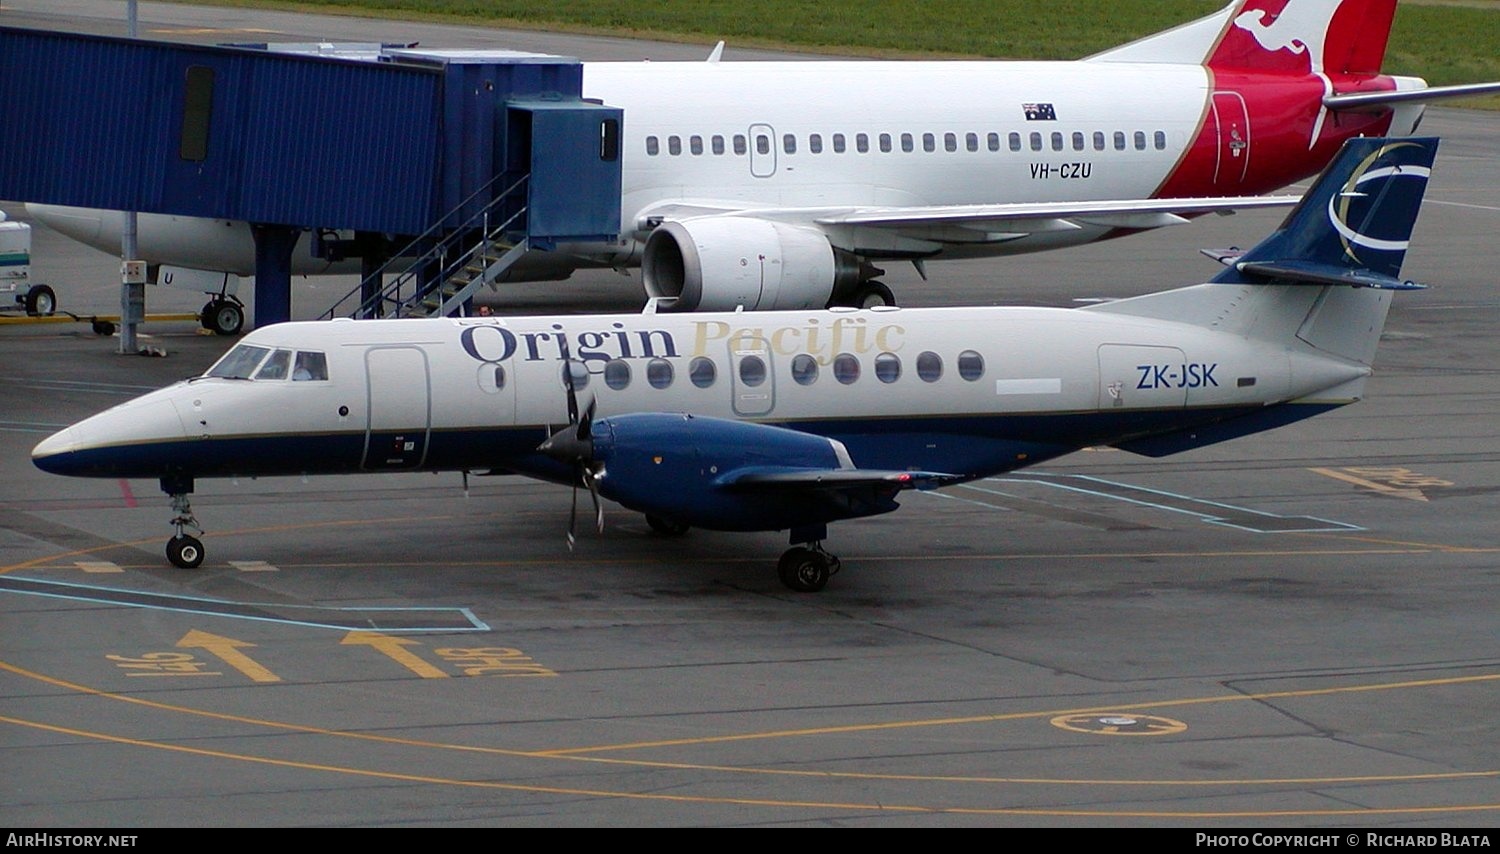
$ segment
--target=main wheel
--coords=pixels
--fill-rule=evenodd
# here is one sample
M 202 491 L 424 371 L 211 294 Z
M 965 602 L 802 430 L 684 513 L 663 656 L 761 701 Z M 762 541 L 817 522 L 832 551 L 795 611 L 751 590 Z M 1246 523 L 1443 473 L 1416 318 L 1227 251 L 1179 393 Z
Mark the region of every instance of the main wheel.
M 202 325 L 207 329 L 224 336 L 237 334 L 243 326 L 244 316 L 243 312 L 239 305 L 229 301 L 215 299 L 205 306 L 201 319 Z
M 893 292 L 884 283 L 872 280 L 864 283 L 856 290 L 853 301 L 854 307 L 864 309 L 885 306 L 895 306 L 896 302 Z
M 47 285 L 32 285 L 26 294 L 25 299 L 25 305 L 26 313 L 31 316 L 50 316 L 54 314 L 57 302 L 55 292 Z
M 179 568 L 188 569 L 198 568 L 202 563 L 205 555 L 202 543 L 197 538 L 187 535 L 175 535 L 169 541 L 166 547 L 166 554 L 170 562 Z
M 778 561 L 778 575 L 782 583 L 791 590 L 798 592 L 817 592 L 823 590 L 831 575 L 830 564 L 823 553 L 804 547 L 797 546 L 787 550 Z
M 680 536 L 689 530 L 690 526 L 684 523 L 666 519 L 650 514 L 646 514 L 645 518 L 650 528 L 658 534 L 665 536 Z

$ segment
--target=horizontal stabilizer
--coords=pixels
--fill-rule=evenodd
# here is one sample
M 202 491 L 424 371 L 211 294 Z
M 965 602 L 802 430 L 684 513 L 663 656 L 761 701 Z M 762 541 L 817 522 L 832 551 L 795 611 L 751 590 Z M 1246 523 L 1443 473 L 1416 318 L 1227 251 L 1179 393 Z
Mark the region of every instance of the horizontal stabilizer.
M 1277 262 L 1243 262 L 1232 265 L 1242 273 L 1265 276 L 1284 284 L 1339 285 L 1374 288 L 1384 290 L 1421 290 L 1428 286 L 1366 270 L 1359 270 L 1333 265 L 1292 260 Z
M 1448 99 L 1500 94 L 1500 82 L 1481 83 L 1419 88 L 1394 91 L 1364 92 L 1326 95 L 1323 99 L 1323 105 L 1332 110 L 1357 110 L 1403 103 L 1425 103 Z

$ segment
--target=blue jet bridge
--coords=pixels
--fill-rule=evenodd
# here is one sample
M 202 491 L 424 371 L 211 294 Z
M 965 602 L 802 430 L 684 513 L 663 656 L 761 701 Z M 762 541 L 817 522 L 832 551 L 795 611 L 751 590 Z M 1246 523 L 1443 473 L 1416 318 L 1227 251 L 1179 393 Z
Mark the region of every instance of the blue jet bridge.
M 410 312 L 424 300 L 433 312 L 454 313 L 483 282 L 492 282 L 526 247 L 547 248 L 559 242 L 615 240 L 620 232 L 620 109 L 582 100 L 582 62 L 572 58 L 520 52 L 423 50 L 412 46 L 246 45 L 210 46 L 0 27 L 0 78 L 5 81 L 6 121 L 0 123 L 0 199 L 251 222 L 256 244 L 255 307 L 259 326 L 291 319 L 290 256 L 303 232 L 313 232 L 312 251 L 322 257 L 362 257 L 365 270 L 356 317 Z M 385 263 L 398 256 L 418 263 L 389 288 Z

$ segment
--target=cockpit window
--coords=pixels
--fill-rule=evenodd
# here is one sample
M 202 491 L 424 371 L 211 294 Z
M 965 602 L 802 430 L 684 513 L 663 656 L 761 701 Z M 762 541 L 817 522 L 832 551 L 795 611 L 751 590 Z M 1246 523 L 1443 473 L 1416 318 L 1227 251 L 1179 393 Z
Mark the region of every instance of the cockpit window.
M 277 349 L 267 358 L 254 376 L 255 380 L 281 380 L 286 379 L 291 361 L 292 351 L 284 349 Z
M 269 351 L 268 348 L 242 344 L 235 347 L 210 368 L 205 376 L 238 379 L 248 379 Z
M 295 365 L 292 377 L 293 381 L 320 381 L 327 380 L 328 376 L 326 355 L 322 352 L 304 351 L 299 351 L 296 355 Z

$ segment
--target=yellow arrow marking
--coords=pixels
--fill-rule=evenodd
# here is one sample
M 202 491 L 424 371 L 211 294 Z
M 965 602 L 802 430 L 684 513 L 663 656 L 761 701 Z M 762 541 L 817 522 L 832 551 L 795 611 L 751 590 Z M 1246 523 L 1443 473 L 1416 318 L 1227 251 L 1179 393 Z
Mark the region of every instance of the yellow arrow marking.
M 1425 502 L 1429 500 L 1420 489 L 1405 489 L 1364 479 L 1341 471 L 1325 468 L 1309 468 L 1310 471 L 1372 490 L 1387 495 Z
M 380 633 L 355 631 L 349 633 L 340 643 L 346 645 L 364 644 L 370 646 L 423 678 L 448 678 L 448 674 L 430 664 L 403 648 L 404 646 L 417 645 L 418 641 L 394 637 Z
M 280 682 L 280 678 L 239 651 L 239 647 L 253 647 L 257 645 L 196 630 L 191 630 L 177 643 L 178 647 L 203 649 L 256 682 Z

